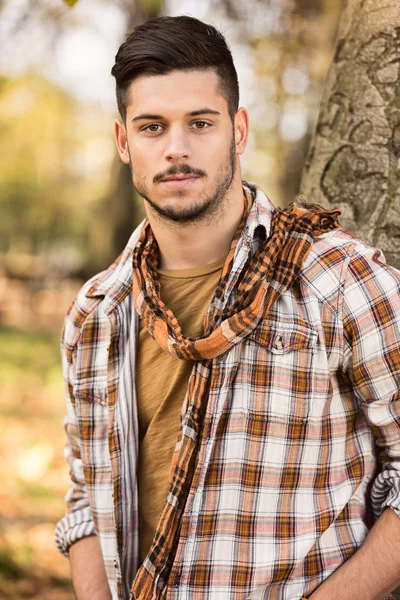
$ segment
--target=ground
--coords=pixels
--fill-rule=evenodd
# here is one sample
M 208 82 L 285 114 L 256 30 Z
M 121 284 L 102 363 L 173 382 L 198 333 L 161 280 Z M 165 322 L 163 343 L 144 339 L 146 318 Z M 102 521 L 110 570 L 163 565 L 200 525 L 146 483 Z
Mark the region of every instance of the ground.
M 70 582 L 69 562 L 57 552 L 53 541 L 54 525 L 64 512 L 63 497 L 68 486 L 68 470 L 62 454 L 64 442 L 62 423 L 64 411 L 63 388 L 59 356 L 59 333 L 44 330 L 27 332 L 10 328 L 0 327 L 0 433 L 2 442 L 0 453 L 0 507 L 0 597 L 4 600 L 36 599 L 47 600 L 73 600 L 74 596 Z

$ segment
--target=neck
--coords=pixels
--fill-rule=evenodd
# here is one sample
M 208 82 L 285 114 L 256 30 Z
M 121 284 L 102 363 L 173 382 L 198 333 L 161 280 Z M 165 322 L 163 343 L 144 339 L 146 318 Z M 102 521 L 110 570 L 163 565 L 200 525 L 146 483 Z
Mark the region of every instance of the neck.
M 227 257 L 232 240 L 243 215 L 244 201 L 241 181 L 235 183 L 222 202 L 219 213 L 215 218 L 197 222 L 192 222 L 187 224 L 171 223 L 155 215 L 151 209 L 146 210 L 147 216 L 158 244 L 160 256 L 159 266 L 164 269 L 178 270 L 201 267 Z

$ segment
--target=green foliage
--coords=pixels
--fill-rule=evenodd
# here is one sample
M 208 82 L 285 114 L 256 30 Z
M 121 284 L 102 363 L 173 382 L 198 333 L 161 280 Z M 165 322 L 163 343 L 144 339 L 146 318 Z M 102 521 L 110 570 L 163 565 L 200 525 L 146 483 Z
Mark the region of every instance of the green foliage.
M 142 0 L 142 5 L 145 10 L 147 15 L 148 15 L 148 18 L 154 18 L 159 16 L 161 12 L 163 1 L 161 0 Z
M 91 260 L 92 239 L 97 234 L 93 226 L 93 208 L 98 208 L 107 192 L 109 163 L 114 152 L 110 120 L 100 108 L 81 106 L 65 92 L 41 76 L 34 74 L 15 79 L 0 78 L 0 171 L 2 175 L 0 182 L 0 253 L 19 253 L 44 256 L 65 274 Z
M 3 383 L 20 383 L 32 376 L 41 384 L 46 384 L 49 380 L 53 369 L 61 369 L 60 365 L 59 336 L 50 331 L 36 331 L 28 332 L 4 327 L 0 325 L 0 378 Z
M 24 575 L 24 570 L 20 566 L 14 559 L 14 558 L 10 553 L 3 549 L 0 549 L 0 577 L 8 579 L 21 579 Z

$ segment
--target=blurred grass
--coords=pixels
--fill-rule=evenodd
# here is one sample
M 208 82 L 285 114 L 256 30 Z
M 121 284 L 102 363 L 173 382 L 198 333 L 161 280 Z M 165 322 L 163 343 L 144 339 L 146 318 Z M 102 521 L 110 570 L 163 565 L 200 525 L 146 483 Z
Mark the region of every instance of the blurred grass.
M 48 330 L 34 330 L 26 331 L 0 325 L 0 433 L 2 441 L 0 452 L 0 475 L 2 483 L 0 491 L 0 597 L 5 600 L 14 600 L 23 598 L 35 600 L 72 600 L 74 596 L 71 585 L 68 561 L 57 552 L 53 540 L 54 525 L 64 512 L 63 498 L 68 486 L 68 472 L 62 454 L 64 442 L 62 423 L 64 412 L 63 387 L 59 349 L 59 333 Z

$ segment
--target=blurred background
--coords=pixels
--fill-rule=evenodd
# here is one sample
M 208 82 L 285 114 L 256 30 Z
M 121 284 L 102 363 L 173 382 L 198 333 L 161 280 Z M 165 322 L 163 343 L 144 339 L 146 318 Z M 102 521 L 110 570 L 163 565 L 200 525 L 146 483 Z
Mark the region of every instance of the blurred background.
M 241 102 L 250 112 L 251 134 L 242 162 L 245 180 L 260 183 L 273 202 L 282 206 L 295 199 L 306 154 L 317 117 L 324 82 L 332 57 L 341 4 L 338 0 L 81 0 L 69 6 L 62 0 L 0 0 L 0 439 L 0 597 L 5 600 L 19 598 L 73 600 L 68 561 L 57 553 L 53 543 L 54 525 L 64 512 L 63 497 L 68 486 L 68 471 L 62 455 L 64 440 L 62 421 L 64 413 L 63 387 L 59 357 L 59 337 L 65 312 L 82 282 L 109 265 L 124 247 L 130 234 L 143 217 L 141 201 L 133 194 L 128 168 L 118 159 L 113 138 L 113 120 L 117 116 L 113 80 L 110 73 L 118 47 L 135 25 L 152 16 L 189 14 L 212 23 L 222 30 L 231 46 L 241 85 Z

